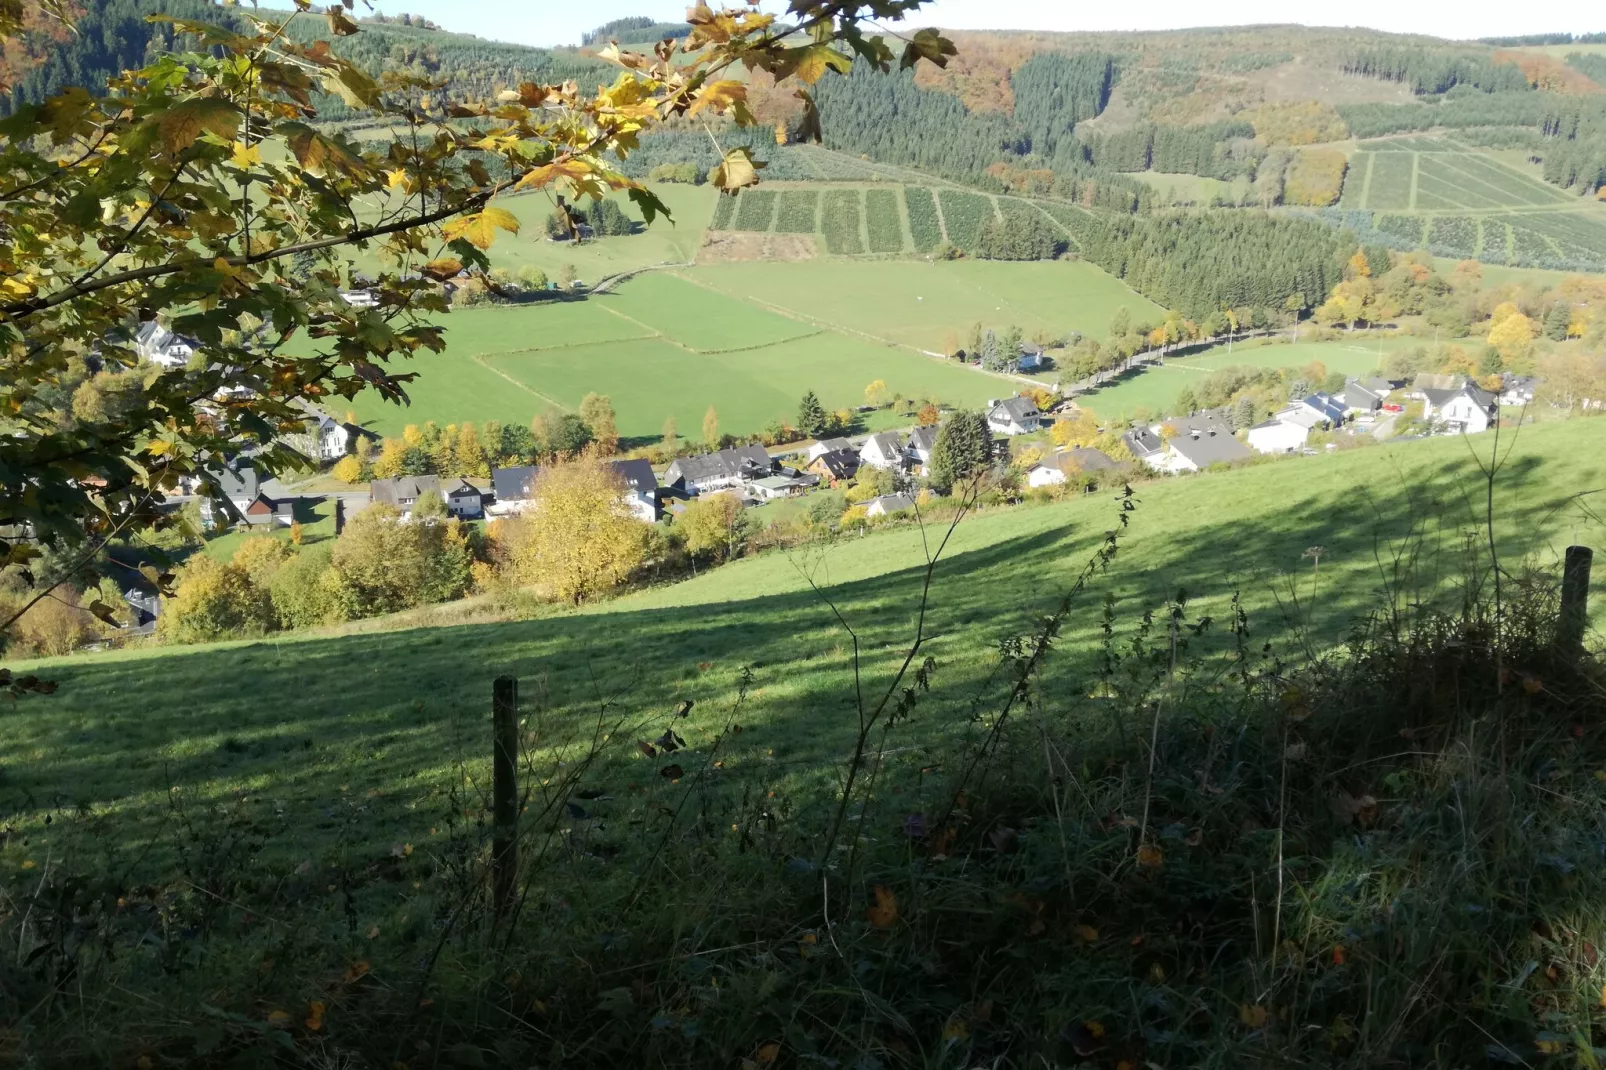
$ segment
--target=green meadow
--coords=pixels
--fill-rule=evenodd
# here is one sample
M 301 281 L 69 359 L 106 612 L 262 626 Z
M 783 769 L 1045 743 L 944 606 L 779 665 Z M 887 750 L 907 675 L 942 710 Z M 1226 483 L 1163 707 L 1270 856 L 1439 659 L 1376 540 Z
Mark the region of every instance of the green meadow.
M 97 847 L 147 873 L 172 864 L 160 851 L 144 855 L 144 838 L 171 819 L 170 789 L 191 806 L 244 798 L 274 831 L 262 856 L 272 866 L 387 857 L 395 845 L 437 843 L 444 786 L 463 768 L 483 776 L 489 742 L 490 680 L 507 672 L 525 681 L 528 742 L 546 763 L 602 719 L 617 741 L 586 779 L 609 791 L 668 790 L 632 742 L 661 732 L 676 702 L 695 699 L 693 712 L 674 727 L 694 747 L 705 746 L 729 719 L 744 727 L 723 749 L 722 791 L 754 786 L 806 807 L 830 798 L 831 769 L 851 743 L 851 642 L 810 583 L 824 590 L 859 633 L 866 681 L 884 682 L 912 634 L 926 549 L 938 540 L 908 526 L 793 552 L 773 552 L 579 611 L 553 611 L 536 619 L 442 626 L 449 608 L 352 630 L 192 648 L 145 648 L 30 665 L 61 683 L 57 695 L 13 706 L 0 747 L 1 793 L 15 831 L 0 848 L 4 881 L 92 830 L 77 821 L 45 826 L 47 814 L 93 813 Z M 1117 560 L 1078 603 L 1042 681 L 1045 689 L 1084 687 L 1098 646 L 1101 599 L 1110 594 L 1122 632 L 1181 588 L 1191 597 L 1189 614 L 1227 619 L 1234 591 L 1242 595 L 1256 640 L 1286 641 L 1292 611 L 1325 643 L 1380 606 L 1376 550 L 1417 530 L 1425 564 L 1417 582 L 1453 594 L 1464 530 L 1481 521 L 1483 496 L 1472 451 L 1493 447 L 1488 435 L 1383 446 L 1145 484 Z M 997 509 L 962 521 L 937 568 L 928 623 L 934 688 L 915 721 L 896 730 L 891 779 L 916 776 L 924 755 L 969 729 L 973 699 L 997 695 L 997 642 L 1031 629 L 1117 521 L 1117 504 L 1105 493 L 1060 504 Z M 1566 543 L 1606 544 L 1601 516 L 1579 496 L 1606 484 L 1606 420 L 1581 420 L 1528 427 L 1509 447 L 1496 496 L 1498 544 L 1508 569 L 1554 558 Z M 366 889 L 361 921 L 406 900 L 405 887 Z M 1231 638 L 1219 630 L 1199 640 L 1201 656 L 1225 649 Z M 1318 577 L 1304 554 L 1315 543 L 1325 547 Z M 1304 609 L 1286 610 L 1296 590 Z
M 1213 346 L 1196 355 L 1169 359 L 1162 365 L 1145 365 L 1080 396 L 1080 402 L 1106 419 L 1116 419 L 1144 410 L 1152 414 L 1164 414 L 1186 387 L 1212 371 L 1229 366 L 1300 368 L 1318 360 L 1330 371 L 1361 377 L 1378 374 L 1383 358 L 1388 352 L 1423 344 L 1421 339 L 1405 336 L 1362 336 L 1353 341 L 1302 342 L 1287 344 L 1242 344 Z

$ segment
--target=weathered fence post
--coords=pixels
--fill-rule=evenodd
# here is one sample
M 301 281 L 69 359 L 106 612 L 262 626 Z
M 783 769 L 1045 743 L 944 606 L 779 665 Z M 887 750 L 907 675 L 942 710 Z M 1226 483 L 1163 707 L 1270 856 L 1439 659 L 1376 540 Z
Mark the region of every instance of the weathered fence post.
M 493 690 L 493 887 L 495 908 L 498 913 L 504 912 L 512 900 L 517 866 L 517 830 L 518 808 L 517 773 L 518 747 L 518 710 L 517 679 L 509 675 L 495 678 Z
M 1559 650 L 1566 657 L 1576 657 L 1581 654 L 1588 615 L 1588 598 L 1593 552 L 1589 547 L 1571 546 L 1566 549 L 1562 581 L 1561 600 L 1557 636 Z

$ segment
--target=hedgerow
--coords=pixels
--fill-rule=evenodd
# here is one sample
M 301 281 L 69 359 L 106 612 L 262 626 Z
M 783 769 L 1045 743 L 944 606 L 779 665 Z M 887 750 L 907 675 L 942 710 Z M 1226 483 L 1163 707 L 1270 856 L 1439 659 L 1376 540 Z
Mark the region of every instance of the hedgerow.
M 861 235 L 861 199 L 858 189 L 832 189 L 824 192 L 822 199 L 821 226 L 828 252 L 835 255 L 856 255 L 865 252 Z
M 868 239 L 870 252 L 877 253 L 901 252 L 904 248 L 903 229 L 894 192 L 889 189 L 873 189 L 865 191 L 865 209 Z
M 943 239 L 942 229 L 935 202 L 930 191 L 922 187 L 909 186 L 904 188 L 904 195 L 908 213 L 910 234 L 915 252 L 928 252 L 935 248 Z

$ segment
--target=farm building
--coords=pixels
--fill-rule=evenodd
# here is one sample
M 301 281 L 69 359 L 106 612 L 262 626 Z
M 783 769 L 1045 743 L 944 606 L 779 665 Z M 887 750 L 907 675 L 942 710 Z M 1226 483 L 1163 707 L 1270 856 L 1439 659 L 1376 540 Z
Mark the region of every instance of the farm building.
M 915 509 L 915 503 L 908 495 L 902 494 L 882 495 L 865 502 L 866 517 L 882 517 Z

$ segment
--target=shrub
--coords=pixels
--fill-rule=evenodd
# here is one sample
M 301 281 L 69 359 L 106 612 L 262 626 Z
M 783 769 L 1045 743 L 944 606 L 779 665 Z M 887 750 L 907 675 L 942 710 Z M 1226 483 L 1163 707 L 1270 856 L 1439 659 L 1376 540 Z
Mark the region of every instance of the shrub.
M 268 593 L 257 586 L 242 567 L 222 563 L 204 553 L 193 556 L 176 575 L 176 597 L 164 599 L 157 632 L 168 641 L 176 643 L 208 642 L 228 638 L 263 634 L 275 626 L 276 616 Z
M 1342 191 L 1347 162 L 1343 152 L 1332 149 L 1313 149 L 1297 153 L 1285 179 L 1284 203 L 1311 206 L 1328 206 L 1337 202 Z

